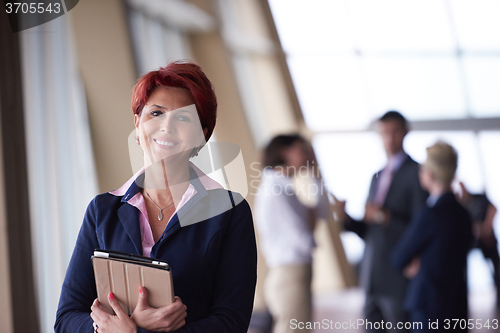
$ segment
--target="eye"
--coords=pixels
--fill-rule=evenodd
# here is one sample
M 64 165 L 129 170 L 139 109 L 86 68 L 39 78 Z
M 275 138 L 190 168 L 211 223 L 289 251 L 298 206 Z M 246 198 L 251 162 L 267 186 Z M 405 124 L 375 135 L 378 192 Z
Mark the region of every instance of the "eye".
M 158 110 L 154 110 L 150 112 L 150 115 L 154 117 L 158 117 L 164 114 L 163 113 L 163 112 Z
M 190 122 L 191 118 L 190 120 L 190 117 L 184 114 L 179 114 L 177 118 L 178 118 L 178 120 L 185 122 Z

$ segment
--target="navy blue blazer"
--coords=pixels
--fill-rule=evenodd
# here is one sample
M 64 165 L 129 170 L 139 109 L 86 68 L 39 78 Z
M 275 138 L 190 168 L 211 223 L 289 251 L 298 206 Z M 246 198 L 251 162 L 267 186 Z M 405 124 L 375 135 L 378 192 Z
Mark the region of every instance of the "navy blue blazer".
M 222 189 L 206 190 L 197 177 L 190 181 L 197 191 L 196 195 L 172 218 L 162 236 L 152 248 L 151 257 L 168 261 L 172 269 L 175 294 L 180 297 L 187 308 L 186 326 L 174 332 L 224 333 L 243 333 L 247 332 L 253 306 L 256 279 L 257 257 L 255 237 L 251 211 L 247 202 L 238 194 Z M 93 301 L 97 296 L 91 257 L 95 248 L 115 250 L 142 255 L 142 247 L 139 220 L 139 210 L 125 201 L 141 189 L 134 182 L 123 197 L 106 193 L 96 196 L 88 206 L 63 285 L 56 317 L 55 332 L 93 332 L 90 308 Z M 182 227 L 178 218 L 182 212 Z M 199 223 L 200 214 L 205 217 Z M 146 332 L 139 328 L 137 332 Z
M 453 194 L 449 192 L 441 196 L 432 208 L 426 205 L 415 215 L 400 241 L 394 249 L 392 257 L 392 263 L 401 270 L 416 257 L 421 257 L 421 266 L 419 272 L 410 282 L 407 292 L 405 303 L 406 309 L 412 311 L 422 311 L 431 319 L 456 319 L 467 318 L 467 285 L 466 274 L 467 254 L 472 241 L 471 220 L 468 213 L 458 202 Z

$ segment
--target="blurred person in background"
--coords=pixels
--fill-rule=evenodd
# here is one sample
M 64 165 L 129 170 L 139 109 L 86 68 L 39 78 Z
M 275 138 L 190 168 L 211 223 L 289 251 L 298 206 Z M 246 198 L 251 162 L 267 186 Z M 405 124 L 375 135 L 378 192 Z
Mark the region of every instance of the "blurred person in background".
M 462 182 L 459 182 L 460 192 L 456 194 L 458 200 L 467 210 L 471 216 L 473 223 L 473 229 L 472 229 L 475 240 L 474 246 L 481 250 L 485 259 L 490 259 L 493 266 L 493 277 L 496 288 L 497 296 L 497 308 L 500 308 L 500 258 L 497 245 L 497 239 L 494 232 L 493 223 L 497 210 L 495 206 L 490 202 L 485 194 L 473 194 L 469 193 Z
M 373 176 L 366 205 L 364 218 L 360 221 L 354 220 L 345 213 L 345 201 L 336 201 L 334 208 L 337 214 L 344 222 L 345 229 L 357 233 L 365 242 L 365 250 L 360 266 L 359 280 L 366 293 L 365 304 L 363 310 L 366 320 L 372 322 L 391 322 L 396 329 L 396 323 L 407 320 L 407 315 L 403 308 L 403 303 L 408 281 L 403 274 L 391 265 L 390 258 L 393 248 L 407 227 L 411 218 L 424 203 L 428 195 L 420 185 L 418 175 L 419 165 L 403 150 L 403 141 L 408 131 L 407 120 L 398 111 L 388 111 L 376 123 L 377 130 L 381 138 L 387 157 L 387 165 Z M 385 330 L 372 329 L 368 325 L 367 332 L 380 332 Z M 397 333 L 406 331 L 394 329 Z
M 423 327 L 412 329 L 412 332 L 453 331 L 461 331 L 460 325 L 455 326 L 453 320 L 467 319 L 467 256 L 473 238 L 471 230 L 472 226 L 469 214 L 457 200 L 451 189 L 451 185 L 457 166 L 457 153 L 448 143 L 438 142 L 427 149 L 427 159 L 420 171 L 420 180 L 423 188 L 429 191 L 430 195 L 425 206 L 416 214 L 398 244 L 394 249 L 392 259 L 394 265 L 405 273 L 411 280 L 405 300 L 405 307 L 409 312 L 411 322 L 421 322 Z M 438 321 L 438 326 L 429 328 L 429 319 L 431 323 Z M 416 259 L 419 264 L 419 268 L 415 269 L 411 267 Z
M 312 149 L 305 139 L 298 135 L 280 135 L 273 138 L 264 150 L 262 178 L 255 199 L 254 210 L 260 246 L 268 268 L 264 289 L 266 304 L 273 318 L 274 324 L 273 333 L 296 332 L 305 332 L 309 330 L 298 328 L 298 323 L 311 322 L 312 306 L 311 284 L 312 278 L 312 254 L 315 244 L 313 233 L 317 218 L 325 218 L 329 208 L 328 200 L 321 184 L 317 179 L 313 179 L 314 187 L 320 197 L 314 207 L 310 207 L 301 202 L 296 194 L 293 178 L 305 170 L 309 175 L 314 172 L 307 168 L 314 159 Z
M 227 190 L 205 174 L 191 162 L 209 139 L 215 127 L 217 111 L 217 99 L 211 83 L 198 65 L 186 62 L 173 62 L 158 70 L 149 72 L 139 79 L 132 94 L 132 104 L 136 134 L 136 142 L 144 151 L 144 167 L 119 189 L 96 196 L 88 206 L 65 277 L 56 316 L 55 332 L 134 333 L 138 332 L 247 333 L 253 305 L 257 271 L 257 254 L 253 222 L 250 207 L 241 195 Z M 114 250 L 154 258 L 168 262 L 172 270 L 173 285 L 176 297 L 172 304 L 159 308 L 149 307 L 147 290 L 143 287 L 137 290 L 138 302 L 130 318 L 121 307 L 118 299 L 111 292 L 107 297 L 116 315 L 105 312 L 98 301 L 91 257 L 95 249 Z

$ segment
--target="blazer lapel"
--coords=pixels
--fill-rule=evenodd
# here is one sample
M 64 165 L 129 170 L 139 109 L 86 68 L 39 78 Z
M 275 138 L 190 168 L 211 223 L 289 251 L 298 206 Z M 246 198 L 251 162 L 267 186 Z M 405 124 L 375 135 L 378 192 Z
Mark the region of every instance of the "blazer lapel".
M 385 198 L 384 201 L 384 205 L 383 205 L 385 208 L 388 198 L 392 197 L 391 196 L 391 192 L 394 192 L 393 187 L 400 183 L 399 177 L 401 177 L 401 174 L 406 164 L 410 163 L 411 159 L 408 155 L 403 162 L 400 166 L 394 173 Z
M 142 245 L 140 228 L 139 217 L 139 210 L 132 206 L 124 202 L 117 212 L 118 217 L 123 226 L 123 227 L 131 240 L 137 252 L 137 254 L 142 255 Z
M 204 209 L 203 206 L 205 205 L 200 205 L 199 202 L 201 200 L 201 196 L 197 193 L 186 205 L 182 207 L 180 211 L 174 215 L 172 219 L 169 223 L 165 231 L 163 237 L 162 235 L 163 240 L 167 240 L 169 238 L 182 227 L 193 223 L 193 217 L 200 215 L 199 212 Z
M 378 186 L 378 182 L 381 171 L 379 171 L 372 179 L 369 190 L 369 193 L 367 201 L 371 204 L 374 200 Z

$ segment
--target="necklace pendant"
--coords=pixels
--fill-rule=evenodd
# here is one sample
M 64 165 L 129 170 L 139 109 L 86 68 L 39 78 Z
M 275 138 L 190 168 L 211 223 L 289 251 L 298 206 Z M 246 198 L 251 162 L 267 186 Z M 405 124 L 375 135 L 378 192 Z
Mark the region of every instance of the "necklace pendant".
M 160 211 L 158 215 L 158 220 L 162 221 L 161 220 L 163 219 L 163 215 L 161 211 Z

